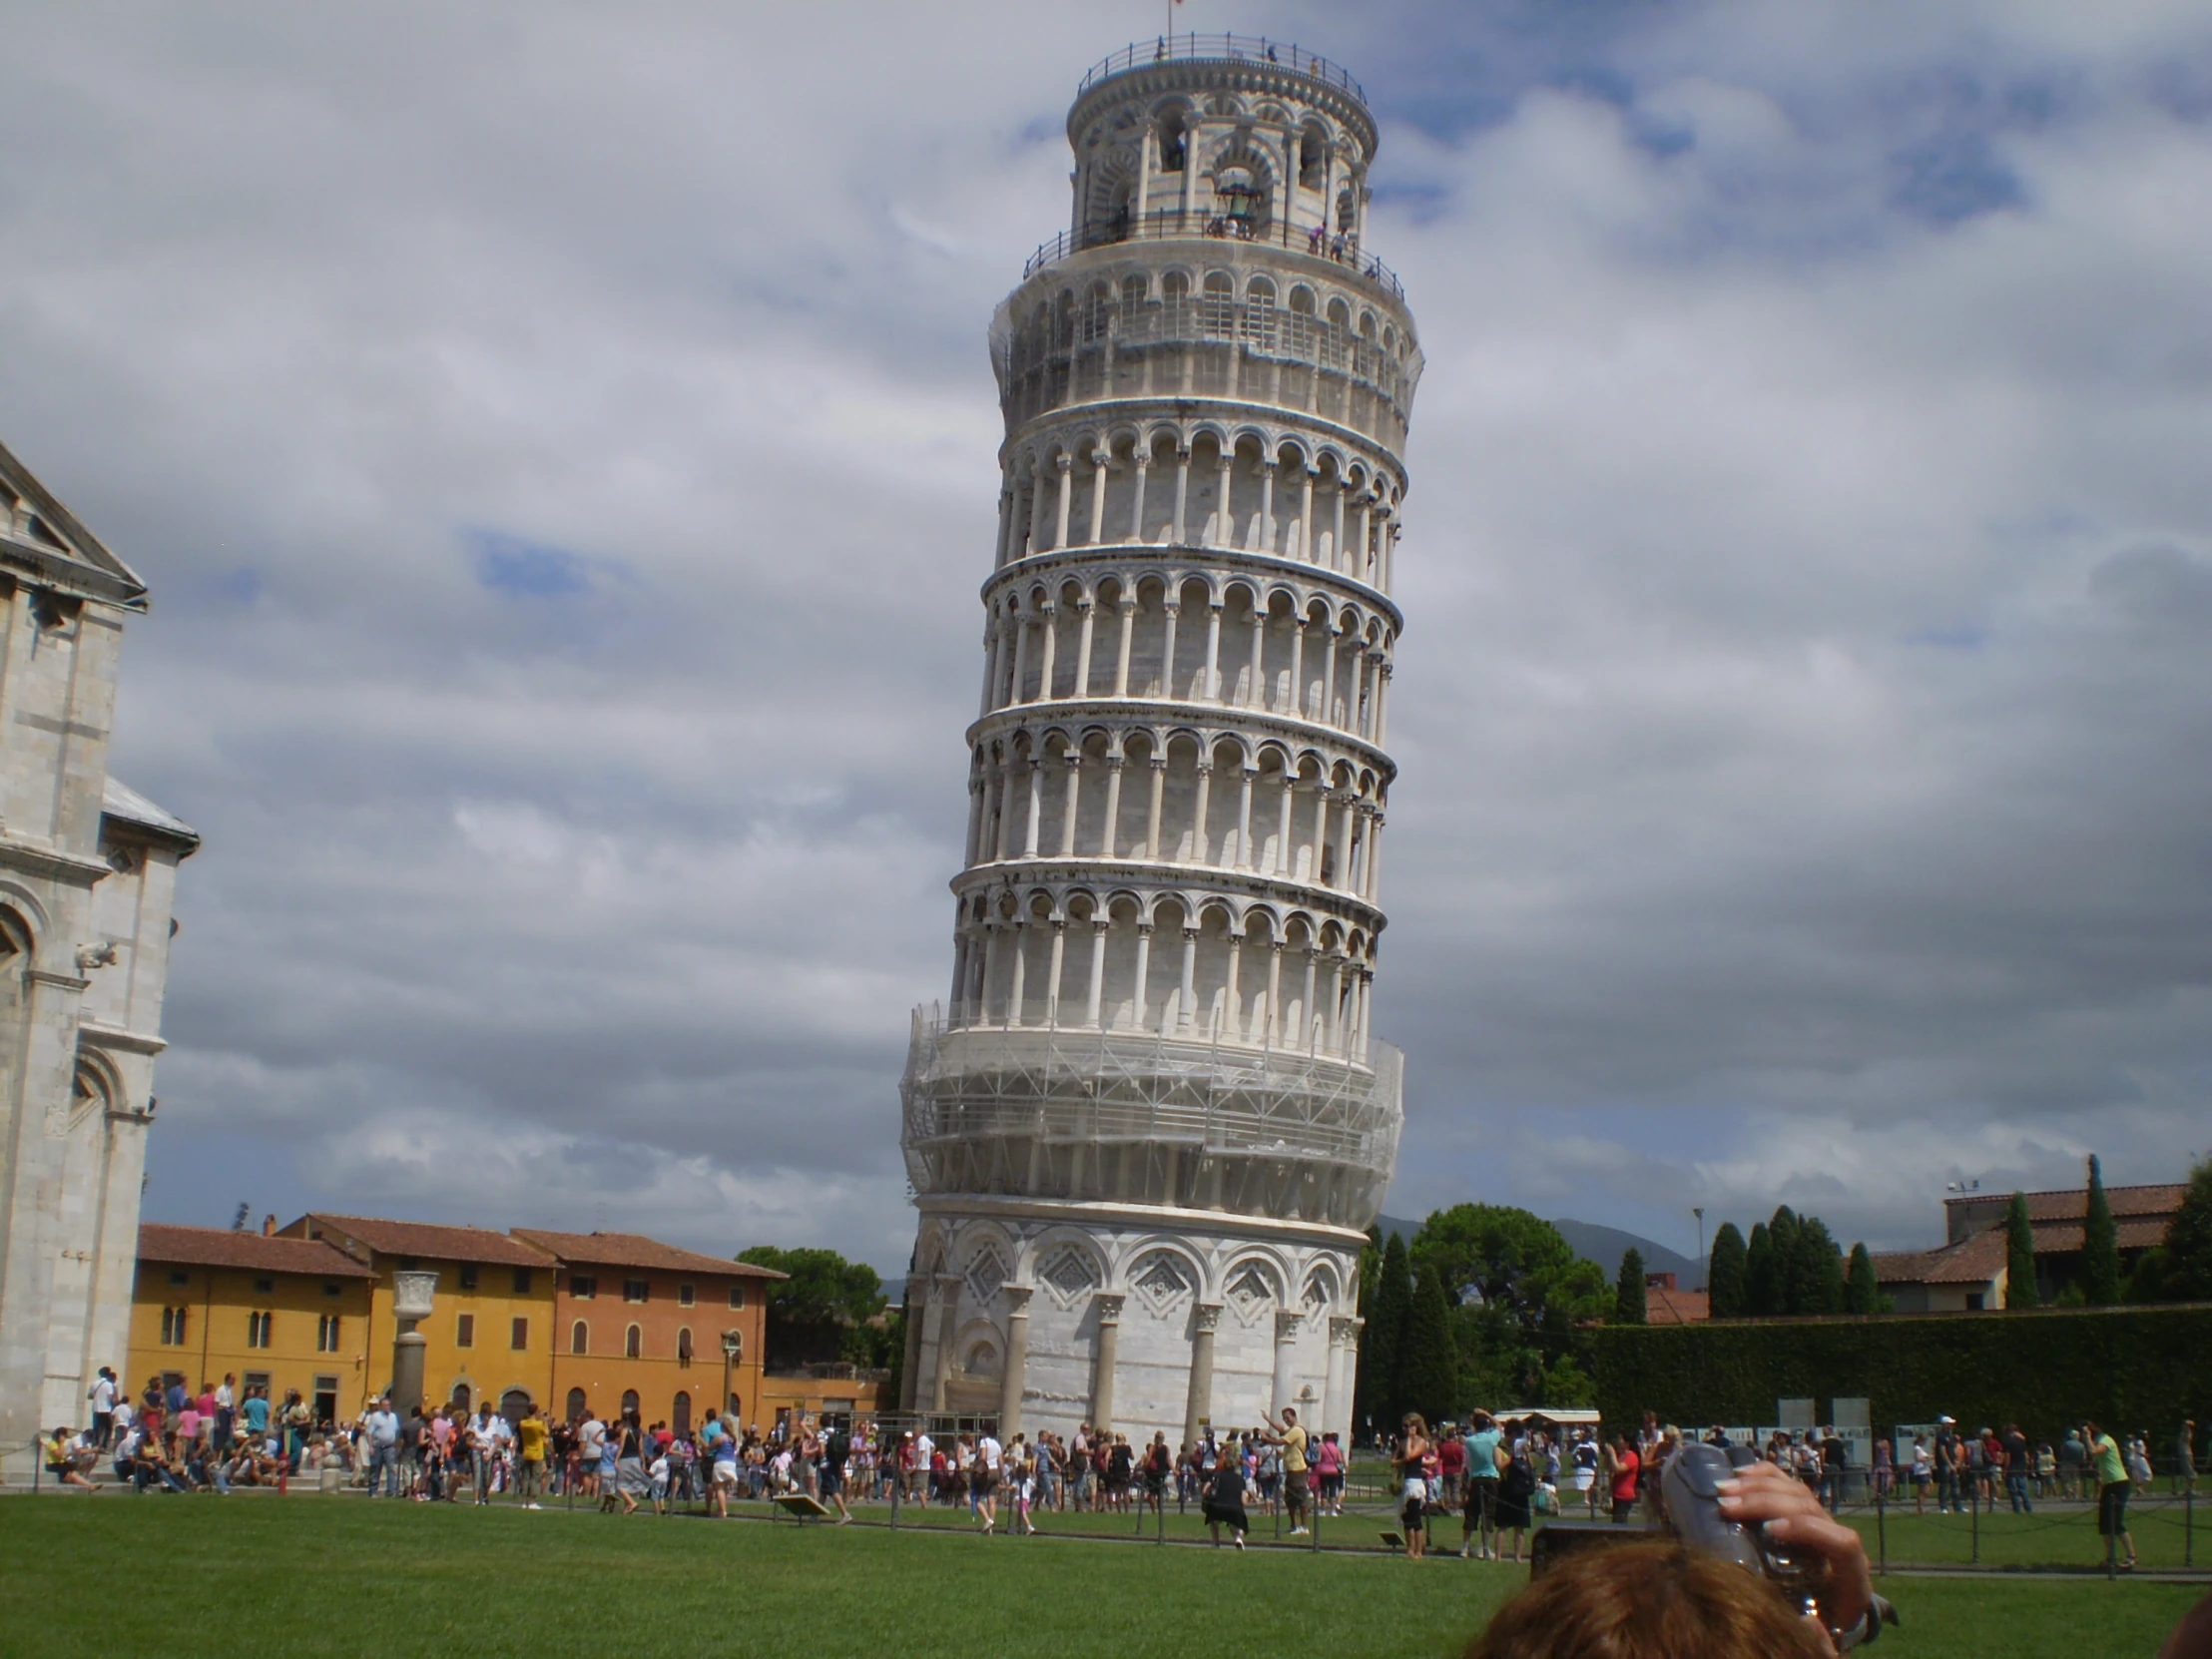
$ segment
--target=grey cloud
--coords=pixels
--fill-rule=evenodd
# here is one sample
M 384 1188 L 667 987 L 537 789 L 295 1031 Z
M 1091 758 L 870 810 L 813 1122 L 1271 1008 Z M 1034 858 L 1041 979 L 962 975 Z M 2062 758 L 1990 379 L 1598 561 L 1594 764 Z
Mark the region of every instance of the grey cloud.
M 1000 435 L 981 338 L 992 305 L 1066 214 L 1065 100 L 1106 41 L 1087 14 L 848 5 L 805 8 L 403 7 L 368 13 L 67 9 L 22 18 L 0 84 L 0 428 L 156 589 L 127 646 L 117 770 L 209 833 L 185 880 L 149 1214 L 221 1222 L 235 1199 L 655 1230 L 718 1250 L 772 1236 L 904 1259 L 893 1095 L 910 1006 L 942 994 Z M 2116 1179 L 2163 1178 L 2205 1140 L 2211 510 L 2204 476 L 2208 146 L 2184 66 L 2212 60 L 2195 7 L 1901 6 L 1453 7 L 1264 8 L 1252 25 L 1348 62 L 1385 118 L 1376 248 L 1407 276 L 1427 347 L 1408 514 L 1380 1022 L 1409 1052 L 1408 1130 L 1393 1214 L 1472 1194 L 1637 1223 L 1686 1248 L 1687 1205 L 1750 1216 L 1787 1197 L 1879 1242 L 1926 1236 L 1945 1179 L 2065 1181 L 2096 1146 Z

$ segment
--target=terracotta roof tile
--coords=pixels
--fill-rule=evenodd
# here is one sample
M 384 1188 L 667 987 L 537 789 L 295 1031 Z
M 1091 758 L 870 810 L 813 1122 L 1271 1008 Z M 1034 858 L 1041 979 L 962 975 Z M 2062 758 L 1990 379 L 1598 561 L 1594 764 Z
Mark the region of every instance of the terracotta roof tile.
M 789 1277 L 775 1270 L 686 1250 L 637 1234 L 598 1232 L 583 1234 L 536 1229 L 515 1229 L 513 1235 L 569 1263 L 777 1281 Z
M 1956 1284 L 1987 1284 L 2007 1265 L 2007 1242 L 2003 1232 L 1978 1232 L 1955 1244 L 1925 1252 L 1882 1253 L 1873 1256 L 1879 1283 Z
M 485 1229 L 344 1216 L 316 1212 L 302 1218 L 287 1230 L 311 1231 L 317 1236 L 334 1238 L 341 1235 L 354 1239 L 380 1255 L 523 1267 L 550 1267 L 549 1254 L 506 1235 Z
M 373 1273 L 327 1243 L 298 1238 L 269 1237 L 260 1233 L 145 1223 L 139 1229 L 137 1256 L 141 1262 L 233 1268 L 259 1272 L 294 1274 L 329 1279 L 371 1279 Z
M 1646 1291 L 1646 1323 L 1650 1325 L 1680 1325 L 1706 1322 L 1710 1318 L 1708 1293 L 1649 1287 Z

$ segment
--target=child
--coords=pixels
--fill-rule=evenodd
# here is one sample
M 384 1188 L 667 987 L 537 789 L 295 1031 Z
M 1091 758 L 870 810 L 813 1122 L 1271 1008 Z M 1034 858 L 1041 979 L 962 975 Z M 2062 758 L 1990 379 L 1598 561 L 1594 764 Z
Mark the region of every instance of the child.
M 670 1463 L 667 1451 L 662 1449 L 656 1452 L 648 1471 L 651 1483 L 650 1494 L 654 1511 L 657 1515 L 666 1514 L 666 1501 L 670 1484 Z
M 1030 1517 L 1036 1482 L 1035 1463 L 1025 1459 L 1019 1466 L 1015 1482 L 1015 1531 L 1017 1535 L 1034 1534 L 1036 1530 Z

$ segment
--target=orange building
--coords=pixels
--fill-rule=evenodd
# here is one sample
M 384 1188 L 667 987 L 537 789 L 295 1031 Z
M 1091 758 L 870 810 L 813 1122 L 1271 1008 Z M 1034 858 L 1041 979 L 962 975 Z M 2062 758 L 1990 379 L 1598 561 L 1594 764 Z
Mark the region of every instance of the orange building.
M 748 1421 L 760 1411 L 767 1285 L 786 1277 L 772 1270 L 688 1251 L 636 1234 L 516 1229 L 514 1239 L 561 1262 L 553 1311 L 556 1339 L 548 1405 L 574 1420 L 588 1407 L 604 1416 L 634 1408 L 645 1423 L 661 1421 L 684 1433 L 713 1406 Z
M 226 1230 L 141 1224 L 130 1329 L 128 1369 L 120 1380 L 125 1395 L 135 1401 L 150 1377 L 194 1389 L 233 1375 L 241 1391 L 259 1383 L 278 1403 L 294 1388 L 310 1403 L 318 1419 L 348 1417 L 360 1411 L 368 1389 L 370 1270 L 324 1243 Z

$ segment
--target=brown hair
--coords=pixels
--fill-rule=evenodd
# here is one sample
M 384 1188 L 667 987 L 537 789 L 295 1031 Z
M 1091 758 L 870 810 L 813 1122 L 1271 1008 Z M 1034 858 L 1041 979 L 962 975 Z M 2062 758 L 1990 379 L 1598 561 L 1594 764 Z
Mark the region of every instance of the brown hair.
M 1672 1543 L 1637 1543 L 1579 1551 L 1510 1600 L 1466 1650 L 1464 1659 L 1790 1659 L 1832 1655 L 1833 1650 L 1816 1625 L 1795 1611 L 1773 1586 L 1737 1565 Z

